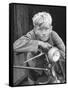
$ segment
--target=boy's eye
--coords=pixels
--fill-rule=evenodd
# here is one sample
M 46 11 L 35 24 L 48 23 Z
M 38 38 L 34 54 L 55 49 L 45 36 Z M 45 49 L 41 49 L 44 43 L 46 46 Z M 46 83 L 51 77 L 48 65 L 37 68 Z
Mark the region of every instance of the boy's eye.
M 40 22 L 39 27 L 41 27 L 42 23 L 41 24 Z
M 45 30 L 48 30 L 50 28 L 45 27 Z
M 41 27 L 38 29 L 47 31 L 49 28 L 45 27 Z

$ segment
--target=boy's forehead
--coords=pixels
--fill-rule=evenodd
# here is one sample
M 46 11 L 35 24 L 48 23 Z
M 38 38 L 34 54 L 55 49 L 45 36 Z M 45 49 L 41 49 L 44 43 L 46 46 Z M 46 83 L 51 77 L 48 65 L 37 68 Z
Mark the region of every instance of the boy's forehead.
M 37 24 L 36 27 L 39 28 L 43 29 L 47 29 L 51 28 L 51 25 L 50 24 L 46 25 L 45 23 L 39 23 L 41 24 Z
M 43 23 L 39 26 L 42 28 L 50 28 L 52 26 L 49 24 Z

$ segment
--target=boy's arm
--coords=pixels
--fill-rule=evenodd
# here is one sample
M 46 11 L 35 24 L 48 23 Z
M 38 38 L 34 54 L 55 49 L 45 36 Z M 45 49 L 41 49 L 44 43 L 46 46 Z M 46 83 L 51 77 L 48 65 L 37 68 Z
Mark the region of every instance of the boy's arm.
M 64 43 L 58 34 L 54 31 L 52 33 L 52 39 L 54 43 L 60 51 L 62 56 L 65 58 L 65 47 Z
M 15 52 L 37 52 L 38 50 L 38 46 L 40 46 L 46 49 L 47 48 L 51 47 L 51 45 L 47 43 L 42 42 L 44 41 L 35 40 L 35 35 L 33 31 L 33 30 L 29 32 L 25 35 L 24 35 L 13 43 L 13 48 Z
M 32 40 L 34 39 L 34 35 L 33 31 L 28 32 L 26 35 L 24 35 L 13 43 L 13 48 L 15 52 L 28 52 L 31 51 L 29 52 L 36 51 L 37 51 L 38 47 L 38 41 L 36 40 Z

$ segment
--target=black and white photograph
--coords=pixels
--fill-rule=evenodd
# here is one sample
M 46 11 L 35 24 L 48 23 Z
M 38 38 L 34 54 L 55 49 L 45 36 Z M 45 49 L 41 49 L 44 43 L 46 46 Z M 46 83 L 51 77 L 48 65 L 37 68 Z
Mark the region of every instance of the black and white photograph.
M 10 51 L 9 52 L 10 56 L 9 65 L 9 85 L 12 86 L 27 86 L 44 85 L 65 84 L 66 82 L 66 7 L 64 6 L 45 5 L 33 4 L 14 3 L 10 3 L 9 6 L 9 47 Z

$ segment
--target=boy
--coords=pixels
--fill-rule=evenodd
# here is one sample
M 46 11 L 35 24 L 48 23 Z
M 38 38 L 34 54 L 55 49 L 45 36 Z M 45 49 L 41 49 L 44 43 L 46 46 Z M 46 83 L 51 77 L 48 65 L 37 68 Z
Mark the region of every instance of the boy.
M 15 52 L 27 52 L 27 60 L 37 55 L 38 55 L 39 51 L 39 47 L 41 47 L 46 50 L 50 50 L 48 49 L 54 46 L 57 47 L 60 51 L 61 54 L 64 59 L 65 55 L 65 46 L 62 40 L 56 32 L 52 30 L 52 18 L 50 14 L 46 12 L 40 12 L 36 14 L 35 14 L 32 19 L 33 21 L 34 28 L 29 32 L 25 35 L 20 38 L 14 42 L 13 47 Z M 42 70 L 29 70 L 29 78 L 35 82 L 36 83 L 37 81 L 37 84 L 42 82 L 46 82 L 45 83 L 49 80 L 49 76 L 48 74 L 50 73 L 46 73 L 45 69 L 44 71 Z M 28 64 L 28 66 L 32 67 L 45 68 L 46 66 L 46 60 L 44 59 L 47 59 L 43 57 L 45 56 L 41 56 L 37 58 L 36 58 L 31 61 L 30 61 L 26 64 Z

